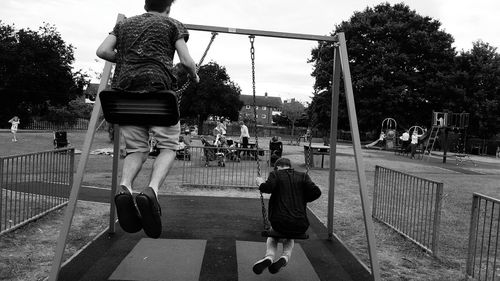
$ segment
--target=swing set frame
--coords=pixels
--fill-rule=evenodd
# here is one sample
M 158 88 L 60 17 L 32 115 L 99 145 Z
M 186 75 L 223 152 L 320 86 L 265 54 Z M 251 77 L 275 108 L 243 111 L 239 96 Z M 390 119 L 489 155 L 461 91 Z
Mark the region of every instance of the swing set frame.
M 332 96 L 330 136 L 330 160 L 327 223 L 328 240 L 342 241 L 333 233 L 334 198 L 336 170 L 336 158 L 340 87 L 340 75 L 342 74 L 353 143 L 354 155 L 359 185 L 359 189 L 370 260 L 372 279 L 376 281 L 380 280 L 380 268 L 376 251 L 376 244 L 370 204 L 367 192 L 367 183 L 362 156 L 362 151 L 355 107 L 354 97 L 345 37 L 344 33 L 338 33 L 332 36 L 326 36 L 245 29 L 189 24 L 185 24 L 188 30 L 244 35 L 256 37 L 268 37 L 315 41 L 333 42 L 334 48 L 334 53 L 332 83 Z M 85 139 L 82 148 L 82 153 L 73 182 L 62 226 L 55 250 L 55 254 L 48 280 L 57 281 L 68 236 L 71 226 L 86 165 L 101 113 L 101 102 L 98 94 L 96 98 Z M 108 233 L 115 233 L 116 219 L 115 206 L 113 197 L 116 192 L 118 181 L 118 163 L 119 157 L 113 157 L 113 164 L 112 185 L 110 195 L 110 216 Z M 97 93 L 104 90 L 111 75 L 112 63 L 106 61 Z M 113 155 L 119 156 L 119 126 L 115 124 L 114 137 Z M 118 14 L 117 23 L 126 17 L 122 14 Z M 360 262 L 363 266 L 367 266 Z

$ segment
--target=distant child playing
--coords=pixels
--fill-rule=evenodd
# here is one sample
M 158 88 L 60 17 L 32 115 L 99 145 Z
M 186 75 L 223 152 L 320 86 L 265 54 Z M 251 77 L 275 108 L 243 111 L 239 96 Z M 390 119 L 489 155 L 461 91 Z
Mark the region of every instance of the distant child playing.
M 18 125 L 20 124 L 20 120 L 18 116 L 15 116 L 8 121 L 10 124 L 11 122 L 11 131 L 13 135 L 12 142 L 17 142 L 16 133 L 17 135 Z
M 263 193 L 270 193 L 268 217 L 273 230 L 285 236 L 289 235 L 294 236 L 304 234 L 310 225 L 307 217 L 306 204 L 315 200 L 320 197 L 321 191 L 318 187 L 310 178 L 308 174 L 296 171 L 292 168 L 291 161 L 287 158 L 279 158 L 275 164 L 275 170 L 271 172 L 267 180 L 260 177 L 255 178 L 259 189 Z M 256 262 L 253 267 L 254 273 L 261 274 L 264 269 L 268 268 L 269 272 L 274 274 L 280 271 L 282 267 L 286 266 L 290 259 L 294 245 L 294 239 L 283 239 L 280 241 L 276 238 L 268 237 L 266 244 L 267 249 L 264 258 Z M 278 242 L 283 243 L 283 251 L 278 260 L 274 261 L 277 252 Z

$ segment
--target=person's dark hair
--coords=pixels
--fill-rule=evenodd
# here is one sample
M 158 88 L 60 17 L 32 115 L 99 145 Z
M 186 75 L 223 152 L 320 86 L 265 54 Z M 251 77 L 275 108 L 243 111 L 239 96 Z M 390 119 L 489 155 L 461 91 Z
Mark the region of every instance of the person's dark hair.
M 152 11 L 161 13 L 165 11 L 167 8 L 171 6 L 171 4 L 176 0 L 145 0 L 145 5 L 144 7 L 147 12 L 148 12 Z
M 282 158 L 277 159 L 274 166 L 276 170 L 277 167 L 290 167 L 291 169 L 291 163 L 290 159 L 282 157 Z

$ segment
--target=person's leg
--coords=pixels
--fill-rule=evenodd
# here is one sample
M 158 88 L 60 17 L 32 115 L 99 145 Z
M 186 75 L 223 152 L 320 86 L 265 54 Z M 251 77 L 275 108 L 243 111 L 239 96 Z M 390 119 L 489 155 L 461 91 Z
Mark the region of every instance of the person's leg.
M 292 239 L 282 239 L 283 247 L 283 251 L 279 259 L 271 264 L 269 267 L 269 271 L 271 274 L 275 274 L 288 264 L 288 262 L 291 256 L 294 245 L 294 240 Z
M 267 268 L 273 264 L 273 261 L 277 251 L 278 245 L 278 239 L 272 238 L 273 237 L 268 237 L 266 243 L 266 250 L 265 257 L 254 264 L 252 269 L 255 274 L 260 274 L 264 271 L 263 270 Z
M 122 171 L 122 175 L 120 185 L 127 187 L 132 194 L 132 185 L 134 180 L 140 171 L 144 162 L 147 159 L 148 153 L 140 152 L 134 152 L 136 153 L 131 153 L 126 156 L 124 160 Z
M 176 152 L 179 148 L 179 143 L 180 125 L 178 121 L 176 125 L 168 127 L 151 127 L 151 129 L 153 136 L 157 141 L 157 146 L 160 151 L 160 153 L 154 161 L 149 184 L 140 194 L 136 196 L 136 202 L 141 215 L 142 225 L 145 232 L 150 238 L 159 238 L 162 232 L 161 209 L 158 199 L 158 190 L 163 183 L 172 165 L 175 158 Z
M 242 147 L 246 149 L 248 148 L 249 138 L 247 137 L 243 137 L 242 140 Z M 246 156 L 250 155 L 249 151 L 247 149 L 245 152 L 244 150 L 244 155 L 248 155 Z
M 290 260 L 294 245 L 294 239 L 283 239 L 283 251 L 281 256 L 286 258 L 287 264 L 289 260 Z
M 158 190 L 165 180 L 175 160 L 176 152 L 179 148 L 180 122 L 175 125 L 170 127 L 152 127 L 151 130 L 156 140 L 158 141 L 157 146 L 160 150 L 160 153 L 155 160 L 153 164 L 149 185 L 157 194 Z
M 124 136 L 125 144 L 128 152 L 130 152 L 125 158 L 122 170 L 121 187 L 118 189 L 114 199 L 117 211 L 119 223 L 123 230 L 130 233 L 134 233 L 140 231 L 142 227 L 140 216 L 136 207 L 132 193 L 132 185 L 135 178 L 141 169 L 143 164 L 147 157 L 148 150 L 147 139 L 147 129 L 133 126 L 122 126 L 122 132 Z
M 127 187 L 131 193 L 133 189 L 132 185 L 134 180 L 138 174 L 141 169 L 143 164 L 146 160 L 148 156 L 149 148 L 148 142 L 149 136 L 148 129 L 143 127 L 131 126 L 121 126 L 121 132 L 125 142 L 126 150 L 128 153 L 124 160 L 120 185 Z
M 151 176 L 149 186 L 154 190 L 156 194 L 158 194 L 158 190 L 165 180 L 174 162 L 175 156 L 176 154 L 174 150 L 168 149 L 161 149 L 159 154 L 155 160 L 153 164 Z
M 268 237 L 266 243 L 266 252 L 265 256 L 271 258 L 273 261 L 275 257 L 278 249 L 278 239 L 272 237 Z

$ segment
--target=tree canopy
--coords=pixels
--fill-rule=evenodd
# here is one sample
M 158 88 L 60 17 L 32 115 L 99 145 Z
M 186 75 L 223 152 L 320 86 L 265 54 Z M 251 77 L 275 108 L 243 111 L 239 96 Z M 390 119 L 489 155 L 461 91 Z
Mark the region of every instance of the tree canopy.
M 200 83 L 192 85 L 183 93 L 180 108 L 182 117 L 197 120 L 200 129 L 204 120 L 211 116 L 227 117 L 231 120 L 238 120 L 239 111 L 244 104 L 240 100 L 241 89 L 230 78 L 226 71 L 225 67 L 220 66 L 215 62 L 211 62 L 199 68 Z M 179 71 L 179 84 L 182 85 L 187 79 L 183 73 Z
M 381 120 L 387 117 L 396 117 L 399 123 L 408 126 L 419 124 L 427 124 L 433 110 L 440 110 L 444 101 L 457 94 L 449 87 L 455 52 L 452 47 L 453 37 L 440 29 L 440 22 L 429 17 L 421 16 L 404 4 L 392 5 L 385 3 L 354 14 L 350 19 L 336 26 L 334 33 L 344 32 L 347 39 L 349 61 L 360 129 L 365 131 L 379 129 Z M 315 62 L 315 68 L 312 74 L 316 79 L 315 88 L 317 92 L 325 89 L 330 90 L 333 58 L 333 44 L 321 43 L 312 53 L 311 62 Z M 346 118 L 346 112 L 341 113 L 340 118 Z M 314 99 L 323 97 L 315 96 Z
M 477 136 L 485 138 L 491 137 L 500 131 L 500 54 L 497 53 L 495 48 L 481 41 L 473 42 L 473 47 L 469 52 L 462 51 L 456 59 L 456 68 L 455 83 L 458 94 L 455 105 L 459 112 L 463 111 L 472 113 L 470 119 L 469 132 Z
M 292 127 L 292 131 L 291 132 L 292 136 L 294 135 L 294 131 L 296 124 L 297 126 L 297 121 L 301 119 L 305 113 L 305 106 L 299 102 L 294 100 L 290 102 L 284 103 L 282 106 L 282 115 L 288 119 Z
M 83 89 L 86 83 L 86 75 L 80 72 L 73 72 L 71 66 L 74 61 L 73 46 L 65 43 L 54 26 L 46 24 L 35 31 L 28 29 L 15 30 L 14 26 L 7 25 L 0 21 L 0 93 L 2 100 L 1 118 L 10 118 L 13 114 L 25 119 L 33 116 L 46 114 L 51 106 L 65 106 L 71 101 L 83 94 Z

